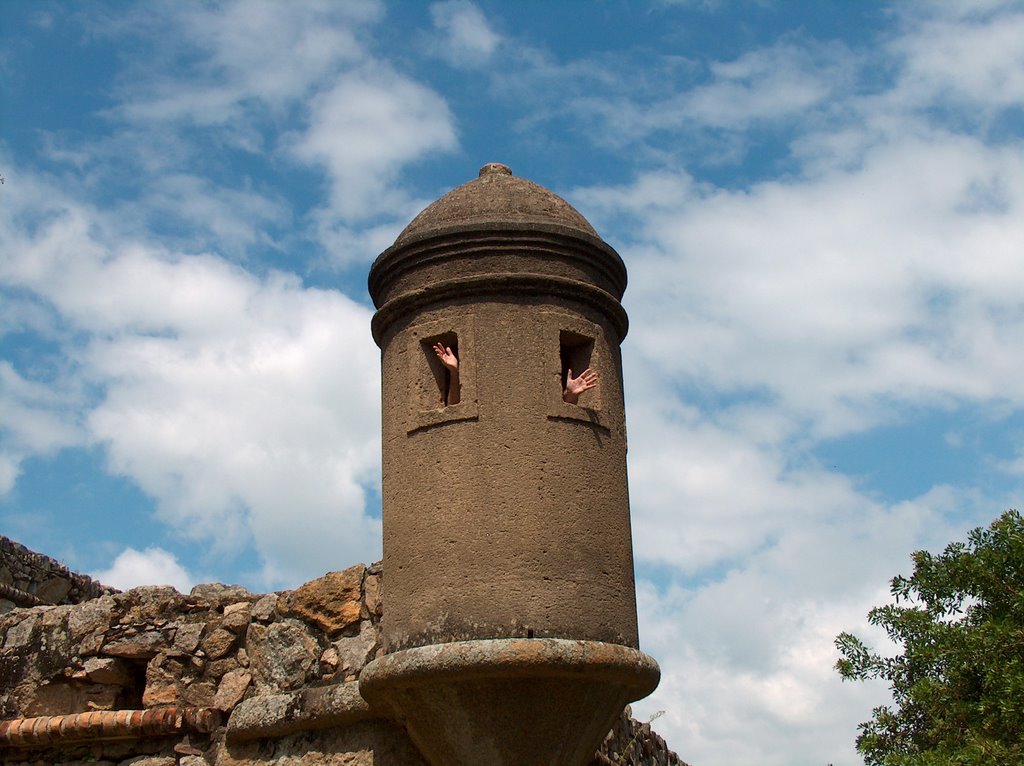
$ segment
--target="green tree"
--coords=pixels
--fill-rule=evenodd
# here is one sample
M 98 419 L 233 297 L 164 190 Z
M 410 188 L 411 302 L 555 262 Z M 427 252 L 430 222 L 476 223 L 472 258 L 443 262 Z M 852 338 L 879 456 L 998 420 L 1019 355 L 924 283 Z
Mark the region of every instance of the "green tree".
M 1019 512 L 1010 509 L 986 528 L 973 529 L 966 543 L 952 542 L 940 556 L 921 551 L 913 553 L 914 571 L 910 578 L 898 576 L 890 581 L 895 604 L 873 608 L 869 614 L 871 624 L 882 627 L 904 652 L 890 658 L 874 652 L 854 635 L 843 633 L 835 640 L 841 656 L 835 667 L 845 680 L 883 679 L 890 683 L 894 704 L 874 709 L 872 720 L 862 724 L 855 744 L 869 766 L 1017 766 L 1024 763 L 1024 520 Z

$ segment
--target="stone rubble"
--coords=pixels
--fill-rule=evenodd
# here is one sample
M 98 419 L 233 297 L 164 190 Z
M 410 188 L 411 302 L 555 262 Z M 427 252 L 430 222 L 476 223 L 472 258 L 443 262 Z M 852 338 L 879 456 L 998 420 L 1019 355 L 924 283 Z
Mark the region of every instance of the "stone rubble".
M 96 598 L 76 604 L 19 607 L 0 614 L 0 761 L 16 766 L 248 766 L 273 763 L 348 764 L 378 763 L 373 760 L 350 760 L 340 754 L 307 757 L 310 730 L 320 731 L 319 748 L 363 747 L 375 737 L 372 753 L 396 752 L 394 763 L 421 764 L 403 733 L 359 696 L 357 679 L 365 664 L 381 654 L 380 621 L 383 611 L 381 566 L 377 564 L 331 572 L 288 593 L 254 594 L 241 587 L 216 584 L 198 585 L 186 596 L 169 587 L 142 587 L 121 594 L 101 587 Z M 608 737 L 594 763 L 621 766 L 685 766 L 647 726 L 624 716 Z M 132 728 L 132 721 L 153 720 L 153 715 L 180 721 L 177 729 Z M 221 723 L 207 731 L 183 725 L 190 716 Z M 273 758 L 265 759 L 268 740 L 276 742 Z

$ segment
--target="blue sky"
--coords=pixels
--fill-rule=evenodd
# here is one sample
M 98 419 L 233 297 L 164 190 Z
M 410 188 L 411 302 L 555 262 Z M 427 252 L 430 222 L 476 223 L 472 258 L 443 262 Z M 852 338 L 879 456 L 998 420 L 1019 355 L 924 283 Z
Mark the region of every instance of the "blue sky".
M 566 197 L 618 249 L 629 269 L 630 332 L 624 346 L 631 491 L 642 643 L 663 666 L 662 686 L 636 713 L 666 711 L 655 727 L 694 764 L 856 764 L 853 736 L 886 690 L 841 684 L 833 671 L 835 634 L 849 629 L 881 642 L 864 620 L 916 548 L 936 549 L 1020 502 L 1024 447 L 1024 3 L 983 0 L 941 2 L 648 2 L 56 3 L 11 1 L 0 9 L 0 532 L 113 584 L 239 582 L 256 591 L 292 587 L 332 569 L 380 557 L 379 358 L 369 334 L 368 265 L 422 207 L 494 160 Z

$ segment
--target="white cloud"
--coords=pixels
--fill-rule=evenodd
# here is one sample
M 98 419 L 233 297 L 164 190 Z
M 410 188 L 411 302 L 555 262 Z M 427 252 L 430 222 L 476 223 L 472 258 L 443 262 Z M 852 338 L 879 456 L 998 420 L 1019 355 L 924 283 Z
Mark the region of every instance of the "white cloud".
M 4 495 L 11 490 L 14 486 L 20 473 L 20 461 L 18 456 L 0 452 L 0 496 Z
M 8 362 L 0 360 L 0 408 L 4 413 L 1 429 L 17 444 L 29 452 L 39 454 L 48 454 L 62 447 L 81 443 L 82 435 L 80 427 L 61 418 L 57 409 L 75 401 L 69 393 L 63 394 L 42 383 L 26 379 Z
M 331 180 L 331 194 L 326 213 L 347 223 L 403 209 L 409 202 L 408 194 L 396 184 L 399 171 L 403 166 L 429 153 L 452 150 L 457 143 L 452 117 L 445 102 L 437 93 L 383 65 L 373 65 L 340 76 L 331 89 L 318 95 L 312 102 L 309 129 L 291 139 L 291 152 L 301 161 L 324 166 Z
M 251 539 L 267 566 L 266 576 L 270 583 L 318 574 L 341 560 L 358 559 L 379 547 L 379 524 L 364 515 L 365 489 L 378 479 L 378 355 L 368 336 L 369 312 L 336 293 L 301 289 L 293 280 L 249 284 L 244 308 L 227 329 L 165 337 L 134 335 L 93 342 L 86 357 L 91 369 L 107 383 L 107 397 L 89 416 L 94 436 L 106 445 L 112 470 L 130 476 L 160 502 L 160 518 L 190 535 L 229 550 Z
M 466 0 L 447 0 L 430 5 L 430 13 L 434 27 L 445 35 L 443 39 L 437 42 L 433 47 L 434 52 L 454 66 L 479 65 L 490 58 L 501 42 L 501 38 L 491 28 L 483 14 L 477 6 Z
M 663 708 L 667 714 L 654 726 L 689 762 L 807 766 L 824 763 L 852 766 L 861 762 L 852 751 L 857 723 L 868 718 L 873 707 L 889 700 L 885 684 L 844 684 L 832 667 L 838 656 L 833 643 L 839 632 L 852 631 L 883 652 L 894 650 L 883 631 L 866 623 L 868 609 L 889 601 L 888 582 L 893 575 L 911 570 L 910 552 L 916 548 L 939 549 L 964 531 L 947 520 L 952 511 L 977 505 L 971 498 L 942 487 L 914 501 L 884 508 L 866 498 L 844 509 L 825 502 L 815 511 L 794 516 L 765 508 L 772 531 L 761 534 L 757 548 L 733 560 L 718 574 L 709 566 L 690 584 L 657 585 L 642 579 L 637 583 L 642 648 L 659 659 L 663 672 L 662 684 L 652 697 L 634 705 L 635 714 L 642 719 Z M 683 527 L 692 519 L 686 497 L 677 501 Z M 752 491 L 770 488 L 754 477 Z M 646 525 L 642 508 L 634 527 Z M 638 555 L 643 559 L 644 541 L 638 541 Z
M 49 456 L 64 448 L 83 445 L 88 439 L 79 417 L 68 416 L 68 410 L 80 406 L 82 398 L 72 382 L 62 381 L 55 384 L 35 380 L 25 377 L 8 361 L 0 360 L 0 436 L 0 498 L 11 490 L 20 474 L 23 461 L 30 456 Z
M 892 53 L 903 58 L 902 81 L 892 96 L 912 106 L 923 107 L 941 100 L 949 107 L 965 107 L 969 110 L 980 109 L 988 116 L 996 109 L 1024 105 L 1024 19 L 1018 2 L 993 1 L 931 4 L 914 4 L 910 10 L 904 9 L 904 31 L 892 42 Z
M 254 101 L 275 111 L 304 98 L 326 77 L 331 76 L 339 66 L 357 62 L 367 55 L 358 39 L 360 29 L 381 18 L 382 8 L 378 2 L 320 3 L 286 4 L 245 0 L 213 6 L 166 4 L 155 17 L 149 9 L 112 26 L 114 31 L 149 27 L 158 63 L 162 57 L 179 58 L 190 70 L 191 77 L 167 77 L 161 68 L 150 69 L 151 61 L 141 62 L 122 86 L 123 103 L 115 112 L 131 121 L 147 122 L 188 121 L 202 126 L 221 125 L 240 118 Z
M 866 152 L 859 166 L 732 191 L 698 188 L 686 178 L 659 171 L 641 176 L 633 186 L 581 196 L 595 207 L 608 205 L 610 214 L 638 217 L 637 249 L 626 248 L 631 280 L 628 300 L 634 325 L 630 340 L 636 352 L 666 375 L 737 393 L 760 392 L 781 405 L 798 422 L 810 417 L 818 434 L 839 434 L 864 428 L 891 414 L 893 402 L 948 406 L 959 400 L 1024 402 L 1024 366 L 1014 350 L 1024 338 L 1024 319 L 1016 308 L 1024 277 L 1018 245 L 1024 238 L 1024 159 L 1019 150 L 983 144 L 975 139 L 938 133 L 927 137 L 895 136 Z M 669 340 L 664 328 L 677 328 Z
M 752 122 L 787 119 L 799 116 L 806 119 L 808 111 L 821 105 L 838 90 L 845 88 L 852 73 L 848 52 L 841 48 L 800 46 L 787 44 L 748 52 L 733 61 L 712 63 L 710 67 L 711 82 L 693 89 L 647 113 L 649 129 L 663 129 L 689 120 L 704 126 L 734 130 L 747 129 Z
M 109 569 L 91 574 L 93 578 L 106 585 L 122 590 L 128 590 L 135 587 L 147 585 L 169 585 L 184 593 L 188 593 L 195 583 L 195 579 L 186 569 L 181 566 L 173 555 L 162 548 L 153 546 L 141 551 L 129 547 L 117 556 Z
M 208 180 L 192 174 L 168 173 L 155 180 L 144 195 L 122 206 L 121 213 L 136 218 L 138 230 L 175 227 L 182 230 L 180 237 L 186 244 L 195 244 L 198 250 L 211 241 L 230 254 L 244 254 L 259 244 L 274 245 L 267 233 L 268 228 L 289 223 L 291 216 L 284 202 L 250 189 L 230 189 L 216 186 Z
M 296 277 L 272 272 L 261 278 L 214 255 L 188 256 L 123 238 L 110 217 L 66 197 L 44 179 L 25 176 L 18 195 L 0 216 L 0 233 L 13 247 L 0 269 L 0 280 L 9 289 L 28 292 L 51 307 L 88 340 L 84 347 L 68 346 L 78 376 L 104 392 L 98 404 L 55 398 L 66 380 L 41 385 L 24 380 L 7 364 L 2 371 L 12 416 L 5 424 L 23 454 L 42 453 L 77 439 L 99 442 L 106 447 L 111 470 L 131 478 L 158 502 L 160 517 L 172 527 L 225 553 L 252 542 L 263 561 L 265 583 L 274 586 L 318 575 L 341 560 L 356 560 L 379 548 L 379 523 L 365 515 L 365 486 L 376 486 L 379 455 L 379 356 L 368 335 L 370 311 L 337 292 L 304 288 Z M 77 433 L 66 423 L 84 423 Z
M 716 80 L 705 88 L 668 96 L 660 104 L 704 104 L 696 119 L 723 127 L 815 110 L 793 138 L 793 168 L 785 178 L 727 189 L 699 182 L 682 169 L 643 172 L 623 188 L 577 190 L 569 195 L 602 231 L 630 232 L 620 250 L 630 270 L 630 334 L 624 349 L 630 440 L 631 507 L 638 571 L 658 573 L 658 584 L 639 581 L 641 641 L 663 664 L 663 684 L 651 698 L 633 706 L 638 718 L 665 709 L 655 726 L 687 761 L 710 764 L 856 764 L 856 725 L 887 699 L 884 684 L 842 684 L 834 669 L 834 636 L 847 629 L 884 648 L 886 639 L 864 621 L 869 608 L 889 601 L 888 578 L 910 570 L 913 549 L 937 550 L 991 519 L 1010 498 L 939 485 L 913 500 L 892 504 L 859 489 L 854 478 L 816 464 L 813 453 L 823 440 L 966 405 L 997 417 L 1024 407 L 1024 372 L 1018 352 L 1024 338 L 1019 299 L 1024 283 L 1024 156 L 1018 143 L 992 141 L 970 126 L 1014 103 L 1022 36 L 994 35 L 992 48 L 952 71 L 986 27 L 1015 30 L 1021 18 L 974 8 L 958 44 L 954 22 L 938 10 L 929 26 L 906 22 L 905 36 L 890 40 L 890 52 L 902 52 L 890 88 L 865 96 L 845 83 L 815 91 L 815 75 L 786 74 L 786 62 L 756 53 L 715 69 Z M 738 98 L 746 89 L 786 81 L 794 88 L 762 103 Z M 977 113 L 954 126 L 943 124 L 943 114 L 977 97 Z M 1016 451 L 999 465 L 1011 472 L 1020 467 Z

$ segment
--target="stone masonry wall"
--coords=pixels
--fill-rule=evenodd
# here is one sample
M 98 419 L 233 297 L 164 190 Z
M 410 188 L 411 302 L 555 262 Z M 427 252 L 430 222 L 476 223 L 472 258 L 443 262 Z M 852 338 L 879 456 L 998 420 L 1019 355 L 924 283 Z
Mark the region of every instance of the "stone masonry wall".
M 46 556 L 34 552 L 4 536 L 0 536 L 0 614 L 14 608 L 47 604 L 73 604 L 115 592 L 86 576 L 74 573 L 58 562 Z
M 148 587 L 104 595 L 79 604 L 17 608 L 0 615 L 0 764 L 76 766 L 253 766 L 260 764 L 393 764 L 424 766 L 402 728 L 387 718 L 387 711 L 372 711 L 358 693 L 357 678 L 365 664 L 381 653 L 379 623 L 383 608 L 380 564 L 335 571 L 289 592 L 256 595 L 239 586 L 199 585 L 186 596 L 168 587 Z M 593 760 L 601 766 L 685 766 L 657 735 L 625 714 Z
M 241 700 L 356 680 L 363 665 L 379 651 L 378 625 L 381 612 L 379 567 L 358 566 L 328 574 L 291 592 L 256 595 L 239 586 L 199 585 L 186 596 L 169 587 L 145 587 L 103 596 L 81 604 L 16 609 L 0 616 L 0 719 L 66 716 L 89 712 L 171 708 L 213 710 L 223 723 Z M 113 764 L 140 750 L 166 751 L 167 742 L 115 743 L 78 747 L 94 758 L 111 756 Z M 217 763 L 218 736 L 193 732 L 191 748 L 203 754 L 203 763 Z M 2 762 L 13 763 L 16 749 L 9 746 Z M 25 751 L 26 761 L 34 763 L 41 755 Z M 58 762 L 52 752 L 40 762 Z M 0 724 L 0 746 L 4 740 L 4 724 Z
M 632 718 L 628 705 L 619 720 L 606 737 L 600 748 L 592 766 L 689 766 L 669 749 L 663 738 L 653 731 L 649 722 L 642 723 Z

